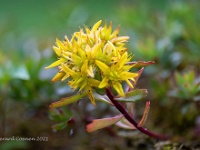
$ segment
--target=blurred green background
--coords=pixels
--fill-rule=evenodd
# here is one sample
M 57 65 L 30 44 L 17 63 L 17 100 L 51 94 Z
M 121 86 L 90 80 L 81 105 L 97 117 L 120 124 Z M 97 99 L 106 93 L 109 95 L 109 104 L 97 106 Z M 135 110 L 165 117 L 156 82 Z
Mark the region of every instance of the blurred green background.
M 0 149 L 65 149 L 70 150 L 99 149 L 131 149 L 135 148 L 142 149 L 166 148 L 174 147 L 178 148 L 191 147 L 195 148 L 200 147 L 200 68 L 200 32 L 199 28 L 200 20 L 200 1 L 196 0 L 158 0 L 146 1 L 126 0 L 122 1 L 118 0 L 103 0 L 99 1 L 85 0 L 87 1 L 75 0 L 71 1 L 67 0 L 34 0 L 30 1 L 24 0 L 1 0 L 0 9 L 0 125 L 0 137 L 49 137 L 47 142 L 42 141 L 38 142 L 34 141 L 0 141 Z M 56 60 L 52 47 L 55 43 L 55 38 L 64 39 L 64 35 L 70 36 L 81 27 L 87 26 L 91 26 L 100 19 L 108 23 L 112 20 L 114 29 L 120 24 L 121 28 L 120 35 L 126 35 L 130 36 L 130 41 L 128 44 L 129 52 L 134 53 L 134 60 L 155 61 L 156 65 L 146 67 L 144 72 L 137 86 L 141 88 L 147 88 L 149 92 L 147 100 L 151 100 L 151 109 L 146 127 L 150 130 L 168 135 L 172 135 L 172 140 L 166 144 L 159 144 L 155 141 L 136 131 L 125 131 L 113 126 L 110 128 L 101 130 L 91 134 L 85 133 L 86 118 L 99 118 L 109 115 L 116 114 L 116 110 L 98 102 L 96 107 L 92 106 L 88 100 L 53 111 L 49 111 L 48 106 L 50 103 L 59 99 L 72 93 L 65 83 L 60 83 L 52 84 L 51 79 L 57 71 L 56 69 L 44 70 L 44 67 Z M 145 100 L 140 102 L 136 103 L 136 119 L 141 117 Z M 66 122 L 73 114 L 75 121 L 67 124 Z

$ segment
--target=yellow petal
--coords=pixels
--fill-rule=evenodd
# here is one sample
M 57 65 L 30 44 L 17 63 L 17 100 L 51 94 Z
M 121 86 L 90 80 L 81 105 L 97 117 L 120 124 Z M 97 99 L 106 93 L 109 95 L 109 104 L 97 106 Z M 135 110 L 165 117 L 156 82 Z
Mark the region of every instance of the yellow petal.
M 135 65 L 136 64 L 130 65 L 126 65 L 126 63 L 123 67 L 124 70 L 127 71 L 134 67 Z
M 103 47 L 103 54 L 108 56 L 109 55 L 113 54 L 112 53 L 112 49 L 113 49 L 108 43 L 104 45 L 106 46 Z
M 99 42 L 99 43 L 95 45 L 92 49 L 92 52 L 94 56 L 99 57 L 100 53 L 101 55 L 101 50 L 102 42 Z
M 122 86 L 119 82 L 113 82 L 112 84 L 114 88 L 120 96 L 124 97 L 125 96 Z
M 78 85 L 84 80 L 86 79 L 83 77 L 79 77 L 81 78 L 77 78 L 72 84 L 73 85 Z
M 128 41 L 130 37 L 128 36 L 119 36 L 121 37 L 117 37 L 111 40 L 113 41 L 110 42 L 114 43 L 123 42 L 128 42 Z
M 72 57 L 71 59 L 72 53 L 67 51 L 63 51 L 61 55 L 63 55 L 61 56 L 67 60 L 73 61 Z
M 58 66 L 59 65 L 66 61 L 64 58 L 60 58 L 60 59 L 56 61 L 50 65 L 44 68 L 47 69 Z
M 81 72 L 83 75 L 87 75 L 88 65 L 88 60 L 86 60 L 83 64 L 81 68 Z
M 81 66 L 82 62 L 82 58 L 77 55 L 72 53 L 72 59 L 75 64 L 79 67 Z
M 112 30 L 112 22 L 110 22 L 110 24 L 106 32 L 105 37 L 106 40 L 109 40 Z
M 62 79 L 65 75 L 65 73 L 63 72 L 59 72 L 53 77 L 52 82 L 55 82 Z
M 104 63 L 100 61 L 96 60 L 95 59 L 95 64 L 99 67 L 104 74 L 108 74 L 109 72 L 109 67 Z
M 100 38 L 105 40 L 105 35 L 107 30 L 107 26 L 106 23 L 105 23 L 103 28 L 101 29 L 100 34 Z
M 108 43 L 111 47 L 115 56 L 118 55 L 116 53 L 116 49 L 114 45 L 112 45 L 114 44 L 109 41 L 107 41 Z
M 78 49 L 77 54 L 78 52 L 78 54 L 82 59 L 86 58 L 86 52 L 81 49 Z
M 110 35 L 110 39 L 117 37 L 119 33 L 120 27 L 119 25 L 117 28 L 118 29 L 115 29 L 113 33 Z
M 80 37 L 81 33 L 80 32 L 76 32 L 73 34 L 78 40 Z
M 94 68 L 92 66 L 91 64 L 87 70 L 87 74 L 91 77 L 94 78 Z
M 87 42 L 87 43 L 89 47 L 93 46 L 94 43 L 92 38 L 88 35 L 87 36 L 87 40 L 86 38 Z
M 75 72 L 69 68 L 66 64 L 62 64 L 62 67 L 63 71 L 67 73 L 72 76 L 75 75 Z
M 91 32 L 85 25 L 85 30 L 87 34 L 90 34 Z
M 65 35 L 64 37 L 66 42 L 69 43 L 69 40 L 67 36 Z
M 100 83 L 101 82 L 97 80 L 92 78 L 88 78 L 88 81 L 91 87 L 98 87 Z
M 117 70 L 117 68 L 123 68 L 121 67 L 125 65 L 124 64 L 128 61 L 127 56 L 128 58 L 127 52 L 125 52 L 115 66 Z
M 87 85 L 87 81 L 86 81 L 82 83 L 79 89 L 79 91 L 82 91 Z
M 62 78 L 61 81 L 63 81 L 69 77 L 71 76 L 69 74 L 65 74 Z
M 59 47 L 53 46 L 53 49 L 56 54 L 56 55 L 60 56 L 61 54 L 61 49 Z
M 128 48 L 121 47 L 120 49 L 118 46 L 117 50 L 119 51 L 120 55 L 123 55 L 126 51 L 127 53 Z M 118 50 L 118 48 L 119 48 L 119 49 Z
M 101 24 L 102 22 L 102 20 L 98 21 L 98 22 L 93 25 L 95 26 L 93 26 L 91 31 L 96 31 Z
M 107 86 L 108 84 L 108 78 L 104 77 L 102 81 L 101 82 L 98 87 L 101 88 L 103 88 Z
M 111 63 L 114 63 L 119 61 L 119 58 L 117 57 L 112 57 L 111 59 Z
M 65 49 L 65 47 L 63 43 L 57 38 L 56 39 L 56 43 L 59 48 Z
M 128 78 L 134 82 L 136 82 L 134 78 Z
M 120 73 L 120 79 L 122 80 L 131 79 L 138 76 L 138 73 L 125 72 L 121 72 L 123 73 Z
M 65 43 L 66 49 L 69 48 L 67 49 L 72 49 L 72 47 L 73 49 L 72 44 L 69 40 L 67 36 L 65 36 Z M 72 42 L 74 38 L 74 35 L 71 40 Z
M 127 79 L 125 80 L 130 87 L 133 88 L 133 84 Z

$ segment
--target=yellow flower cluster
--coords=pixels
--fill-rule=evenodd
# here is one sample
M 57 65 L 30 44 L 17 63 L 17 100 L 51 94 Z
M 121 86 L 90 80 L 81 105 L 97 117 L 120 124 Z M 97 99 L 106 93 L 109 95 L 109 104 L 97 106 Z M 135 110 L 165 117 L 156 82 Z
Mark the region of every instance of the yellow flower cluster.
M 81 28 L 79 32 L 75 32 L 72 36 L 71 41 L 65 36 L 65 41 L 61 41 L 58 39 L 56 39 L 56 46 L 52 47 L 59 58 L 60 59 L 45 68 L 57 67 L 58 65 L 59 71 L 51 81 L 54 82 L 59 80 L 64 81 L 62 80 L 68 79 L 68 83 L 71 88 L 75 89 L 79 89 L 80 92 L 85 92 L 89 97 L 92 103 L 95 104 L 95 100 L 93 94 L 93 88 L 105 88 L 109 86 L 113 87 L 120 96 L 124 96 L 124 92 L 122 86 L 122 82 L 126 81 L 129 86 L 133 88 L 133 84 L 131 83 L 138 74 L 129 72 L 129 70 L 135 65 L 127 65 L 131 58 L 128 54 L 125 45 L 129 38 L 128 36 L 118 36 L 119 30 L 119 26 L 116 30 L 112 31 L 112 22 L 108 27 L 106 24 L 102 27 L 100 26 L 102 22 L 100 19 L 91 29 L 85 27 L 85 31 Z

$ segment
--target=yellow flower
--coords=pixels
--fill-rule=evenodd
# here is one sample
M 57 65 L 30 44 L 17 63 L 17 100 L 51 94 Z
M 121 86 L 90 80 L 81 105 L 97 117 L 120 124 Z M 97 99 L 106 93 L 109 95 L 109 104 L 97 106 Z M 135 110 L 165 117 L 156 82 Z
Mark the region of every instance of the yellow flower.
M 102 27 L 100 26 L 102 22 L 100 19 L 91 29 L 85 27 L 85 31 L 81 28 L 79 32 L 75 32 L 70 41 L 65 35 L 65 40 L 61 41 L 56 38 L 56 46 L 52 46 L 54 51 L 58 57 L 58 60 L 53 63 L 46 68 L 56 67 L 57 65 L 59 72 L 53 77 L 52 82 L 58 81 L 59 80 L 63 81 L 68 79 L 68 85 L 73 89 L 79 89 L 79 93 L 86 93 L 93 104 L 95 104 L 95 100 L 93 94 L 93 90 L 96 88 L 105 88 L 110 85 L 115 89 L 120 96 L 124 96 L 124 92 L 122 86 L 122 82 L 125 81 L 129 86 L 133 88 L 133 84 L 131 83 L 138 74 L 129 72 L 133 65 L 127 65 L 131 58 L 128 54 L 125 45 L 129 38 L 128 36 L 118 36 L 119 32 L 119 26 L 116 30 L 112 31 L 112 22 L 108 27 L 106 24 Z M 100 78 L 97 76 L 100 74 Z
M 97 60 L 95 61 L 96 65 L 100 68 L 103 73 L 102 78 L 103 76 L 103 78 L 100 84 L 99 83 L 99 88 L 103 88 L 106 87 L 111 84 L 116 91 L 117 91 L 120 96 L 124 96 L 124 92 L 121 83 L 122 81 L 126 81 L 128 85 L 132 88 L 133 88 L 133 84 L 130 81 L 130 80 L 135 81 L 134 78 L 135 77 L 136 77 L 139 75 L 136 73 L 127 72 L 134 66 L 132 65 L 127 66 L 126 63 L 129 62 L 130 58 L 128 58 L 127 53 L 124 53 L 118 62 L 111 65 L 110 67 L 105 64 L 104 63 Z

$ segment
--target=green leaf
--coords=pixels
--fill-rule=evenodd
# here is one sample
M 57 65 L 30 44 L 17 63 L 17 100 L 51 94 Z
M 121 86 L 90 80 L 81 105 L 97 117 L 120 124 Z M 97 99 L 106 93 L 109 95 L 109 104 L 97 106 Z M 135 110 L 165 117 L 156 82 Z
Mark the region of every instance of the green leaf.
M 54 121 L 59 122 L 65 121 L 70 119 L 71 117 L 71 115 L 69 111 L 68 110 L 58 109 L 50 109 L 49 112 L 49 118 Z
M 105 88 L 95 88 L 95 90 L 98 94 L 103 95 L 105 94 Z
M 136 127 L 131 124 L 126 118 L 122 118 L 120 121 L 115 124 L 116 126 L 126 129 L 136 129 Z
M 178 90 L 177 90 L 179 95 L 181 95 L 182 94 L 184 99 L 190 99 L 197 94 L 198 94 L 199 90 L 199 87 L 198 82 L 194 82 L 196 81 L 195 78 L 195 72 L 192 70 L 186 72 L 182 74 L 178 73 L 177 71 L 175 75 L 176 82 L 178 86 Z
M 141 67 L 148 66 L 156 63 L 153 61 L 146 61 L 148 62 L 142 61 L 135 61 L 127 63 L 127 65 L 133 65 L 134 63 L 134 67 Z
M 191 70 L 186 73 L 184 75 L 185 80 L 186 80 L 191 83 L 194 83 L 195 75 L 194 70 Z
M 93 120 L 92 123 L 88 124 L 86 127 L 86 131 L 88 132 L 92 132 L 97 130 L 100 129 L 107 127 L 116 123 L 122 119 L 123 117 L 123 115 L 119 115 L 117 116 L 108 118 L 98 119 Z
M 61 98 L 63 99 L 61 100 L 53 103 L 48 107 L 53 108 L 59 107 L 73 103 L 77 101 L 87 95 L 86 92 L 84 92 L 70 97 L 65 98 Z
M 103 94 L 105 95 L 101 95 L 93 92 L 93 93 L 95 100 L 100 100 L 98 101 L 104 102 L 108 104 L 113 105 L 107 96 L 108 95 Z
M 147 89 L 136 89 L 134 90 L 129 92 L 125 94 L 125 97 L 116 97 L 115 100 L 122 102 L 134 102 L 139 100 L 145 97 L 146 97 L 148 92 L 147 93 Z
M 183 82 L 184 81 L 181 75 L 179 74 L 181 73 L 176 72 L 175 74 L 175 78 L 178 85 L 181 85 Z

